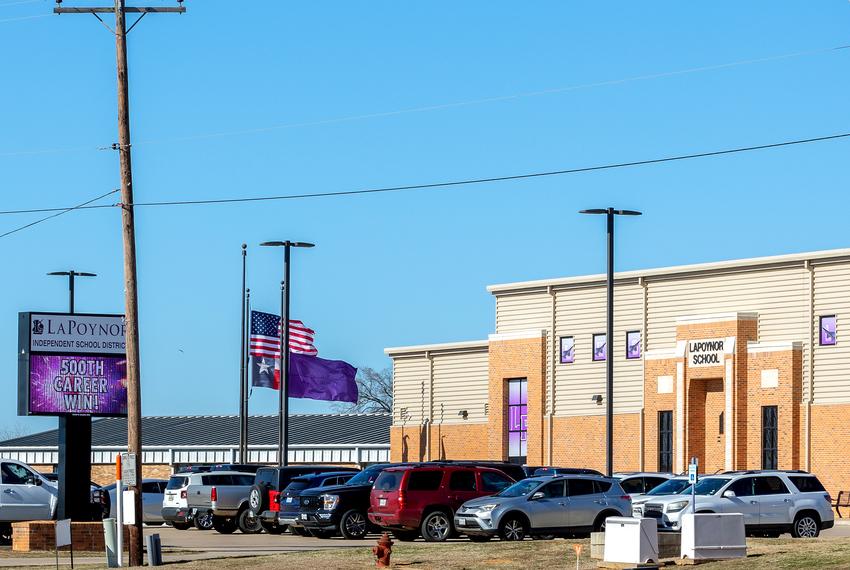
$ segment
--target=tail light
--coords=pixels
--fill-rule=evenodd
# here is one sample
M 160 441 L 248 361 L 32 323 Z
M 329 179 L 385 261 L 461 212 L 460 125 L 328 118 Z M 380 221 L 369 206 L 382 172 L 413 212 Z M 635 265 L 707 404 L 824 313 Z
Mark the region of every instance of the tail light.
M 826 493 L 825 495 L 824 493 L 824 497 L 827 502 L 831 504 L 832 503 L 832 499 L 830 495 L 831 494 Z
M 400 510 L 405 508 L 405 498 L 406 500 L 405 494 L 403 491 L 399 490 L 398 495 L 398 506 Z
M 183 489 L 185 490 L 181 490 L 180 494 L 180 498 L 182 499 L 186 499 L 187 497 L 187 490 Z
M 622 500 L 626 500 L 630 501 L 631 499 L 632 498 L 628 495 L 623 495 L 619 497 Z
M 217 501 L 217 491 L 216 487 L 212 487 L 211 489 L 210 496 L 211 501 Z

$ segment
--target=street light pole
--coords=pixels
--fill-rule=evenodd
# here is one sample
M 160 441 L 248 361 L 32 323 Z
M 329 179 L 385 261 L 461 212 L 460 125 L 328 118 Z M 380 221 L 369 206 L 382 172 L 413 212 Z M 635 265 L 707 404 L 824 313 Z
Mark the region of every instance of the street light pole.
M 609 207 L 604 209 L 592 209 L 579 211 L 583 214 L 605 215 L 607 224 L 607 265 L 606 288 L 606 347 L 605 351 L 606 371 L 606 473 L 609 477 L 613 475 L 613 377 L 613 360 L 614 356 L 613 345 L 614 334 L 613 330 L 614 320 L 614 217 L 618 215 L 639 216 L 641 212 L 630 210 L 619 210 Z
M 287 241 L 262 242 L 260 246 L 284 247 L 284 278 L 281 284 L 281 315 L 280 338 L 281 353 L 279 398 L 278 461 L 278 466 L 288 466 L 288 461 L 289 420 L 288 415 L 289 385 L 289 341 L 290 337 L 289 322 L 291 284 L 290 275 L 291 247 L 312 248 L 314 243 Z
M 85 520 L 89 519 L 91 460 L 91 417 L 64 415 L 59 417 L 58 497 L 57 508 L 57 519 Z M 75 314 L 75 277 L 96 277 L 94 273 L 70 271 L 49 272 L 48 276 L 67 276 L 69 280 L 69 313 Z

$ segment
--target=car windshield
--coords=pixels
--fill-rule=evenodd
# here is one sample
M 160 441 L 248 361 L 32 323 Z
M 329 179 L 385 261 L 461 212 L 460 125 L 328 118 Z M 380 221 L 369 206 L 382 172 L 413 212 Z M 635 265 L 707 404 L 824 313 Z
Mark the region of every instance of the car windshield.
M 706 495 L 710 496 L 714 494 L 727 483 L 732 479 L 726 478 L 711 477 L 700 480 L 697 484 L 695 490 L 695 494 L 700 495 Z M 679 493 L 681 494 L 691 494 L 691 486 L 689 485 Z
M 381 469 L 368 469 L 363 471 L 362 471 L 350 479 L 345 485 L 351 486 L 373 484 L 375 480 L 381 472 Z
M 662 495 L 668 495 L 677 494 L 683 491 L 685 489 L 690 487 L 687 479 L 671 479 L 654 488 L 646 494 L 655 496 Z
M 169 480 L 166 489 L 171 490 L 181 489 L 187 485 L 188 481 L 187 477 L 176 476 L 172 476 Z
M 528 495 L 542 484 L 540 480 L 524 480 L 514 484 L 498 493 L 494 496 L 507 497 L 519 497 Z

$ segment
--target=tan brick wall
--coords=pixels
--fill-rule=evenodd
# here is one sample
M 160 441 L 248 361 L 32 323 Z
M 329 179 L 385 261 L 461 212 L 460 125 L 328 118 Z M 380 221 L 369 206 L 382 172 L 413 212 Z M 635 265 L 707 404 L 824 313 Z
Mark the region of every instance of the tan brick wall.
M 488 456 L 494 459 L 507 459 L 508 452 L 507 420 L 507 380 L 524 378 L 527 380 L 528 424 L 527 463 L 531 465 L 544 465 L 544 421 L 546 358 L 546 342 L 544 337 L 535 338 L 500 341 L 491 341 L 489 345 L 489 411 L 488 418 L 489 428 L 487 436 Z
M 568 467 L 589 467 L 604 473 L 606 468 L 606 438 L 605 415 L 593 416 L 555 417 L 553 433 L 554 437 L 553 454 L 553 462 L 555 466 Z M 639 470 L 640 436 L 640 414 L 615 414 L 614 421 L 613 461 L 615 471 L 630 471 Z
M 13 523 L 12 550 L 16 552 L 55 551 L 55 523 L 51 521 L 30 521 Z M 80 552 L 96 552 L 103 553 L 105 549 L 103 523 L 99 522 L 73 522 L 71 526 L 71 534 L 74 550 Z M 129 527 L 124 527 L 124 545 L 129 544 Z
M 812 405 L 811 410 L 812 414 L 811 437 L 811 471 L 816 474 L 833 497 L 836 497 L 839 491 L 850 491 L 850 470 L 847 465 L 850 461 L 850 450 L 848 446 L 850 439 L 850 403 L 839 405 Z
M 488 424 L 476 423 L 466 423 L 462 424 L 439 424 L 431 426 L 430 434 L 431 460 L 450 459 L 475 459 L 479 460 L 488 459 L 487 436 Z M 393 426 L 390 433 L 391 441 L 391 449 L 390 456 L 392 462 L 423 461 L 428 458 L 426 451 L 425 431 L 419 426 Z
M 802 350 L 790 350 L 750 354 L 748 362 L 747 413 L 747 462 L 742 467 L 757 469 L 762 468 L 761 448 L 762 444 L 762 406 L 777 406 L 778 434 L 778 469 L 796 469 L 801 468 L 802 447 L 800 406 L 802 397 Z M 779 370 L 779 384 L 777 388 L 761 388 L 761 371 L 771 369 Z

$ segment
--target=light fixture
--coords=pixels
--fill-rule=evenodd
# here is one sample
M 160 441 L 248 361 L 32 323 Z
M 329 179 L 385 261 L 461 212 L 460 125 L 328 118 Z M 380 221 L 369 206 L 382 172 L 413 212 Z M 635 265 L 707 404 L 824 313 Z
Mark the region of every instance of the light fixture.
M 601 405 L 603 400 L 603 399 L 602 395 L 598 394 L 592 396 L 592 401 L 596 403 L 597 405 Z
M 464 420 L 468 419 L 468 410 L 463 409 L 465 410 L 461 410 L 458 412 L 458 416 L 461 416 Z

